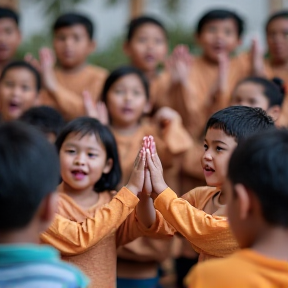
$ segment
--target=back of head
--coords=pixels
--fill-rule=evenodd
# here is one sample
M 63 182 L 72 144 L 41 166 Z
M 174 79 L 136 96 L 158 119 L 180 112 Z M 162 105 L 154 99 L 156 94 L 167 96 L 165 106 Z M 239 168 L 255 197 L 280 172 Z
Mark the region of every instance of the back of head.
M 23 228 L 30 223 L 38 208 L 43 199 L 49 194 L 55 190 L 59 182 L 59 167 L 58 156 L 55 147 L 46 140 L 44 136 L 32 127 L 20 122 L 12 122 L 0 125 L 0 217 L 5 220 L 0 222 L 0 231 L 9 231 Z
M 126 41 L 129 42 L 133 37 L 137 29 L 146 24 L 152 24 L 157 26 L 163 31 L 167 38 L 167 35 L 168 37 L 167 31 L 162 23 L 157 19 L 153 17 L 144 15 L 133 19 L 132 19 L 128 25 L 128 30 L 126 38 Z
M 223 130 L 226 135 L 231 136 L 235 138 L 236 142 L 240 142 L 244 138 L 246 138 L 256 133 L 270 129 L 274 128 L 274 123 L 272 118 L 266 114 L 266 112 L 260 108 L 255 108 L 243 106 L 231 106 L 217 112 L 211 116 L 207 123 L 206 128 L 206 133 L 208 129 L 218 129 Z
M 241 19 L 239 15 L 232 11 L 224 9 L 215 9 L 207 12 L 201 17 L 198 23 L 197 28 L 197 34 L 200 35 L 203 29 L 203 28 L 208 22 L 216 20 L 223 20 L 230 19 L 234 20 L 237 26 L 238 36 L 239 37 L 241 37 L 244 29 L 244 23 L 242 19 Z
M 18 13 L 15 13 L 17 12 L 9 8 L 5 7 L 0 7 L 0 19 L 7 18 L 11 19 L 15 22 L 18 27 L 19 23 L 19 17 Z
M 288 168 L 288 131 L 275 129 L 252 137 L 242 142 L 235 150 L 231 157 L 228 172 L 228 176 L 233 185 L 238 184 L 242 184 L 248 190 L 257 196 L 261 206 L 262 211 L 262 215 L 266 222 L 272 225 L 288 228 Z
M 83 25 L 85 28 L 90 39 L 94 38 L 93 37 L 94 29 L 92 21 L 87 17 L 81 14 L 75 13 L 67 13 L 58 17 L 55 22 L 53 26 L 53 30 L 55 33 L 58 29 L 62 28 L 69 27 L 76 25 Z
M 275 21 L 273 20 L 282 19 L 288 19 L 288 10 L 283 10 L 279 11 L 275 13 L 270 16 L 266 23 L 266 33 L 271 22 Z

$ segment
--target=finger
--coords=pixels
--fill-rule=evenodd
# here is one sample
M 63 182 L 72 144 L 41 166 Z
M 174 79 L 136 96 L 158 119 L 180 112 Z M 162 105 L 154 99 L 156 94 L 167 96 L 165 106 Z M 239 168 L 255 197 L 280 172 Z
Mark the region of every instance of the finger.
M 147 165 L 150 171 L 151 174 L 153 171 L 155 171 L 156 166 L 155 165 L 153 162 L 150 151 L 149 150 L 148 148 L 146 151 L 146 157 Z
M 136 158 L 134 162 L 134 167 L 137 167 L 139 164 L 140 159 L 141 161 L 141 154 L 142 148 L 141 148 L 138 153 Z
M 142 148 L 140 152 L 140 161 L 138 162 L 137 169 L 140 170 L 144 170 L 146 159 L 146 153 L 144 148 Z

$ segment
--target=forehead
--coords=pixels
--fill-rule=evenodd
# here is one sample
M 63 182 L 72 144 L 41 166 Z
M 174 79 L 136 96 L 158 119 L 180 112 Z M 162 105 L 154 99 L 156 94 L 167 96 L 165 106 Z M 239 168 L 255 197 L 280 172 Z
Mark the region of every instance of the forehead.
M 260 84 L 255 83 L 251 82 L 245 82 L 238 85 L 235 90 L 235 93 L 238 93 L 248 95 L 252 97 L 256 95 L 257 97 L 258 95 L 259 94 L 263 94 L 264 89 L 263 88 Z
M 32 71 L 31 72 L 28 68 L 22 67 L 12 67 L 7 71 L 3 77 L 3 79 L 12 78 L 18 80 L 23 80 L 32 81 L 36 82 L 36 80 L 35 76 Z
M 103 144 L 100 140 L 98 136 L 97 136 L 93 133 L 91 133 L 84 135 L 83 136 L 81 132 L 72 132 L 68 134 L 65 139 L 62 146 L 65 145 L 69 145 L 69 144 L 77 146 L 92 147 L 98 149 L 104 149 L 104 145 Z
M 144 89 L 143 83 L 142 82 L 138 76 L 139 75 L 133 74 L 130 74 L 123 76 L 117 79 L 113 84 L 113 86 L 119 85 L 128 86 L 140 86 Z
M 229 136 L 222 130 L 221 129 L 209 128 L 206 133 L 205 140 L 208 142 L 220 141 L 228 145 L 229 146 L 235 146 L 235 143 L 237 146 L 237 142 L 236 142 L 234 137 L 233 136 Z
M 10 18 L 0 18 L 0 28 L 12 27 L 18 29 L 18 27 L 14 19 Z
M 279 18 L 277 18 L 271 21 L 267 27 L 267 30 L 268 32 L 272 30 L 275 31 L 275 30 L 288 29 L 288 16 L 287 18 L 283 17 Z
M 205 28 L 213 26 L 218 27 L 223 27 L 233 29 L 236 31 L 238 30 L 238 26 L 236 20 L 232 18 L 228 18 L 224 19 L 216 19 L 208 20 L 203 26 L 202 30 L 206 29 Z
M 153 23 L 146 23 L 139 25 L 134 31 L 131 38 L 136 37 L 142 34 L 151 35 L 155 36 L 162 37 L 166 38 L 166 34 L 165 33 L 161 27 Z
M 57 35 L 62 34 L 60 35 L 67 34 L 76 34 L 86 36 L 89 38 L 88 31 L 87 31 L 85 26 L 84 25 L 79 23 L 80 24 L 74 24 L 69 26 L 65 26 L 57 29 L 54 33 Z

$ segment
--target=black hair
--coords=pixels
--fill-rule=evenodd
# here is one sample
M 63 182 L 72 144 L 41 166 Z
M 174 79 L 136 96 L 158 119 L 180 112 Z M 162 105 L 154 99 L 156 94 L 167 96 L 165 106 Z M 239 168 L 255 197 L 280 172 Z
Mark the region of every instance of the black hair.
M 107 94 L 112 85 L 118 80 L 118 79 L 131 74 L 135 74 L 140 80 L 144 88 L 147 100 L 149 100 L 149 83 L 146 77 L 143 73 L 142 71 L 135 67 L 131 66 L 122 66 L 111 72 L 111 73 L 106 80 L 104 84 L 101 96 L 102 96 L 102 100 L 106 105 L 107 103 Z
M 4 78 L 7 72 L 12 69 L 23 68 L 24 68 L 30 71 L 33 75 L 35 77 L 36 87 L 35 87 L 38 92 L 40 91 L 41 87 L 41 78 L 40 74 L 36 68 L 35 68 L 30 64 L 25 61 L 20 60 L 16 60 L 9 63 L 3 68 L 0 78 L 0 81 Z
M 264 131 L 270 129 L 274 127 L 274 123 L 272 118 L 266 114 L 266 112 L 260 108 L 255 108 L 243 106 L 231 106 L 217 112 L 211 116 L 207 123 L 205 133 L 207 133 L 207 130 L 211 128 L 214 129 L 219 129 L 223 131 L 226 135 L 234 137 L 236 142 L 240 142 L 244 138 L 246 138 L 258 132 Z
M 113 164 L 112 168 L 110 172 L 106 174 L 103 173 L 101 177 L 95 185 L 94 188 L 96 192 L 102 192 L 106 190 L 115 190 L 121 179 L 122 175 L 118 156 L 117 145 L 114 137 L 108 127 L 103 125 L 96 119 L 88 117 L 80 117 L 71 121 L 65 126 L 56 140 L 55 144 L 59 152 L 67 136 L 71 133 L 75 133 L 80 135 L 80 137 L 84 137 L 86 135 L 95 135 L 103 144 L 105 148 L 107 155 L 107 159 L 113 159 Z
M 209 22 L 213 21 L 214 20 L 222 20 L 231 19 L 235 21 L 237 27 L 238 37 L 240 38 L 243 33 L 244 29 L 244 22 L 242 18 L 237 14 L 235 12 L 224 9 L 214 9 L 216 10 L 211 10 L 205 13 L 200 19 L 197 26 L 197 34 L 200 35 L 202 31 L 204 26 Z
M 273 106 L 277 105 L 281 107 L 285 96 L 285 87 L 284 82 L 282 79 L 278 78 L 273 78 L 272 81 L 262 77 L 258 77 L 254 76 L 256 77 L 248 77 L 239 82 L 238 86 L 244 83 L 251 82 L 261 86 L 263 89 L 263 94 L 265 95 L 269 102 L 269 108 Z
M 168 38 L 168 34 L 166 29 L 162 23 L 160 21 L 153 17 L 143 15 L 145 16 L 142 16 L 132 19 L 128 25 L 128 30 L 126 38 L 127 42 L 129 42 L 133 37 L 137 29 L 143 25 L 148 24 L 152 24 L 158 26 L 163 32 L 166 38 Z
M 59 29 L 61 28 L 74 26 L 79 24 L 84 26 L 90 39 L 94 38 L 93 37 L 94 29 L 92 21 L 87 17 L 87 16 L 76 13 L 65 13 L 57 18 L 53 26 L 53 32 L 55 32 Z
M 0 19 L 7 18 L 14 20 L 18 28 L 19 24 L 19 14 L 15 11 L 7 7 L 0 7 Z
M 280 11 L 275 13 L 271 15 L 267 21 L 265 27 L 267 33 L 268 29 L 268 28 L 271 23 L 272 22 L 277 19 L 279 19 L 283 18 L 288 20 L 288 10 L 282 10 Z
M 8 231 L 22 228 L 29 224 L 37 210 L 42 200 L 49 194 L 56 190 L 59 180 L 60 170 L 57 152 L 54 146 L 47 141 L 43 134 L 34 128 L 26 124 L 15 121 L 0 125 L 0 217 L 6 221 L 0 221 L 0 231 Z
M 274 130 L 259 134 L 247 139 L 237 147 L 231 157 L 228 172 L 228 177 L 233 184 L 242 184 L 252 193 L 256 195 L 260 203 L 263 217 L 269 224 L 288 228 L 288 168 L 288 130 Z
M 63 118 L 61 114 L 56 110 L 51 107 L 45 106 L 39 106 L 37 107 L 33 107 L 24 112 L 19 119 L 19 120 L 23 122 L 31 125 L 37 128 L 44 133 L 53 133 L 57 137 L 65 123 Z

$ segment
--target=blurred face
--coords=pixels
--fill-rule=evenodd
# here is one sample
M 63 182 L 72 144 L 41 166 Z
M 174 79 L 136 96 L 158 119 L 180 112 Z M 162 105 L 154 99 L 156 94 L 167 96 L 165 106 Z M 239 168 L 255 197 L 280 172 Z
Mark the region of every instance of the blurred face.
M 163 62 L 166 56 L 167 52 L 167 41 L 166 36 L 162 29 L 156 25 L 152 24 L 145 24 L 137 28 L 131 40 L 126 44 L 124 48 L 127 55 L 131 60 L 132 64 L 136 67 L 144 71 L 155 71 L 158 65 Z
M 0 62 L 5 61 L 9 61 L 13 58 L 18 47 L 21 41 L 21 37 L 20 32 L 14 20 L 7 18 L 4 18 L 0 19 Z
M 80 134 L 70 133 L 66 138 L 62 145 L 60 153 L 61 176 L 64 183 L 69 187 L 68 189 L 76 191 L 80 193 L 84 191 L 93 191 L 94 185 L 101 177 L 103 173 L 107 173 L 111 170 L 107 163 L 107 156 L 105 148 L 99 141 L 94 134 L 86 135 L 81 138 Z
M 2 118 L 6 121 L 18 119 L 25 111 L 32 107 L 36 105 L 37 99 L 38 94 L 36 80 L 34 74 L 25 68 L 18 67 L 9 69 L 0 83 L 0 107 Z
M 90 39 L 88 34 L 84 26 L 79 24 L 68 27 L 64 27 L 59 29 L 55 31 L 53 43 L 57 59 L 62 67 L 67 68 L 74 68 L 81 65 L 86 62 L 86 58 L 87 58 L 89 54 L 93 52 L 95 48 L 95 43 Z
M 269 25 L 267 31 L 267 43 L 269 51 L 269 55 L 270 54 L 273 61 L 280 64 L 284 62 L 284 63 L 288 61 L 288 19 L 283 18 L 279 18 L 272 21 Z
M 112 125 L 123 127 L 127 126 L 136 125 L 140 120 L 145 109 L 147 104 L 147 100 L 144 87 L 141 81 L 137 75 L 133 74 L 129 74 L 120 78 L 112 85 L 107 94 L 107 106 L 110 116 L 112 120 Z
M 225 54 L 228 56 L 239 46 L 240 42 L 238 35 L 237 26 L 236 22 L 232 19 L 225 19 L 223 20 L 213 20 L 208 22 L 204 25 L 202 30 L 198 36 L 198 44 L 202 47 L 204 56 L 211 61 L 218 62 L 218 56 L 221 54 Z
M 210 128 L 207 132 L 204 142 L 204 149 L 205 151 L 201 160 L 202 167 L 207 185 L 210 186 L 221 187 L 223 184 L 226 177 L 227 169 L 229 160 L 232 153 L 236 147 L 237 143 L 234 138 L 225 134 L 222 130 Z

